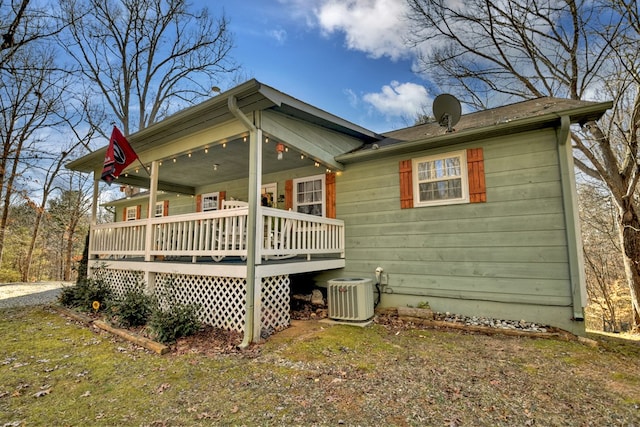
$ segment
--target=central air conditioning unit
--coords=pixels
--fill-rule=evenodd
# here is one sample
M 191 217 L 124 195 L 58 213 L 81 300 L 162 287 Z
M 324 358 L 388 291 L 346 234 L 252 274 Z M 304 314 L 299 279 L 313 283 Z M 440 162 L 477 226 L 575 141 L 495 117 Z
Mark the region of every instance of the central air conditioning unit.
M 328 317 L 335 320 L 364 321 L 371 319 L 374 314 L 374 300 L 372 283 L 372 279 L 362 278 L 339 278 L 328 281 L 327 295 L 328 305 Z

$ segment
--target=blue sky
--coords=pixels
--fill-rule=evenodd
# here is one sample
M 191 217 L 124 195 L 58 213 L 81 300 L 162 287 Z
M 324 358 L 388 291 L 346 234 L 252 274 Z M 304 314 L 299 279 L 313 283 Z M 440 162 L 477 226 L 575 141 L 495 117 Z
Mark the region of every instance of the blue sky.
M 217 15 L 224 10 L 235 38 L 234 58 L 242 65 L 247 78 L 254 78 L 294 97 L 376 132 L 383 132 L 411 125 L 418 111 L 424 105 L 430 113 L 432 99 L 437 95 L 427 81 L 412 71 L 414 55 L 403 43 L 403 31 L 408 25 L 403 21 L 405 2 L 401 0 L 220 0 L 214 3 L 206 3 L 212 13 Z

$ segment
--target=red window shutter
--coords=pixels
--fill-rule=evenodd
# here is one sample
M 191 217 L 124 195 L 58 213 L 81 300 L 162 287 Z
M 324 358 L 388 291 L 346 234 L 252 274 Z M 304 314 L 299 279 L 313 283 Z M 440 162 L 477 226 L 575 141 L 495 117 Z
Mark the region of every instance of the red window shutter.
M 412 168 L 412 159 L 400 161 L 399 166 L 400 192 L 400 203 L 402 209 L 413 208 L 413 191 Z
M 326 218 L 336 218 L 336 173 L 327 173 L 325 179 L 326 205 Z
M 223 208 L 222 203 L 225 199 L 226 201 L 226 191 L 221 191 L 219 192 L 218 203 L 218 209 L 222 209 Z
M 291 210 L 293 207 L 293 180 L 287 180 L 285 183 L 285 210 Z
M 136 220 L 140 219 L 141 217 L 141 205 L 137 205 L 136 208 Z
M 123 214 L 122 221 L 127 221 L 128 217 L 127 219 L 127 207 L 124 207 L 123 210 Z
M 481 148 L 467 149 L 467 160 L 468 178 L 470 203 L 477 203 L 486 202 L 486 190 L 484 166 L 483 153 L 483 149 Z
M 202 212 L 202 196 L 203 195 L 200 194 L 196 195 L 196 212 Z
M 169 208 L 169 201 L 167 200 L 166 199 L 163 203 L 163 216 L 168 216 Z

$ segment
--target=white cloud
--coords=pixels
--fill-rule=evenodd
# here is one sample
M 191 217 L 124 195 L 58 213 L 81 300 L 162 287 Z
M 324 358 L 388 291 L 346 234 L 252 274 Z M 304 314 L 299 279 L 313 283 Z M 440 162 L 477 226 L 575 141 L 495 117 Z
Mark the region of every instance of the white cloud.
M 388 57 L 393 60 L 413 56 L 405 41 L 409 25 L 404 21 L 408 6 L 404 0 L 278 0 L 281 4 L 285 6 L 290 16 L 312 28 L 318 28 L 326 35 L 337 33 L 343 33 L 345 38 L 345 44 L 348 49 L 364 52 L 374 58 Z
M 353 108 L 357 108 L 359 104 L 359 99 L 356 93 L 351 89 L 346 89 L 343 91 L 347 98 L 349 105 Z
M 287 36 L 287 31 L 281 28 L 271 30 L 267 31 L 267 36 L 270 38 L 274 39 L 278 45 L 282 45 L 286 42 Z
M 404 42 L 404 31 L 407 27 L 403 22 L 407 7 L 405 2 L 401 0 L 324 0 L 318 4 L 314 10 L 318 24 L 323 32 L 330 34 L 337 32 L 343 32 L 345 36 L 345 43 L 349 49 L 362 51 L 374 58 L 386 56 L 393 60 L 409 56 L 409 50 Z
M 380 92 L 364 94 L 363 100 L 371 105 L 378 111 L 386 116 L 409 117 L 414 117 L 423 110 L 424 106 L 430 104 L 430 98 L 425 87 L 421 85 L 409 82 L 405 83 L 401 83 L 397 81 L 393 81 L 388 85 L 383 86 Z

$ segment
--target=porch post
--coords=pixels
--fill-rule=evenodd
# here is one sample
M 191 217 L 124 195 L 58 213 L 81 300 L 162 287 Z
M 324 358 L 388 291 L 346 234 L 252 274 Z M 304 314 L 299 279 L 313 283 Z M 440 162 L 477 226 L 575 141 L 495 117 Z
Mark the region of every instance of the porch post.
M 91 217 L 90 221 L 91 225 L 95 225 L 97 222 L 97 210 L 99 190 L 99 182 L 98 173 L 94 171 L 93 193 L 92 198 Z
M 255 333 L 254 317 L 255 313 L 256 288 L 261 288 L 255 284 L 260 283 L 261 278 L 256 276 L 256 264 L 260 262 L 258 258 L 259 250 L 257 243 L 257 236 L 263 232 L 258 233 L 256 229 L 260 206 L 259 199 L 261 188 L 262 160 L 262 140 L 261 117 L 259 111 L 254 112 L 254 119 L 253 123 L 238 107 L 235 96 L 229 96 L 228 101 L 229 110 L 249 131 L 249 163 L 248 194 L 247 245 L 246 301 L 245 324 L 243 341 L 240 345 L 241 348 L 247 347 L 254 339 Z
M 260 190 L 261 184 L 262 162 L 262 130 L 258 126 L 255 130 L 250 132 L 249 176 L 248 188 L 249 192 L 248 197 L 249 209 L 247 223 L 247 307 L 245 321 L 245 333 L 244 342 L 249 342 L 253 341 L 256 334 L 255 313 L 255 300 L 260 297 L 256 295 L 256 290 L 260 289 L 260 284 L 261 278 L 256 276 L 256 264 L 259 264 L 259 260 L 256 255 L 258 250 L 257 240 L 258 236 L 257 229 Z
M 157 198 L 158 174 L 158 161 L 151 161 L 150 184 L 148 206 L 148 212 L 146 224 L 145 245 L 145 253 L 144 257 L 145 261 L 152 261 L 150 251 L 153 244 L 153 229 L 151 225 L 151 219 L 153 218 L 155 211 L 155 205 Z
M 97 209 L 99 194 L 99 183 L 101 172 L 94 171 L 93 190 L 92 198 L 91 213 L 89 233 L 88 243 L 87 270 L 87 277 L 91 277 L 90 271 L 89 260 L 92 259 L 90 254 L 92 246 L 93 236 L 93 226 L 97 224 Z

